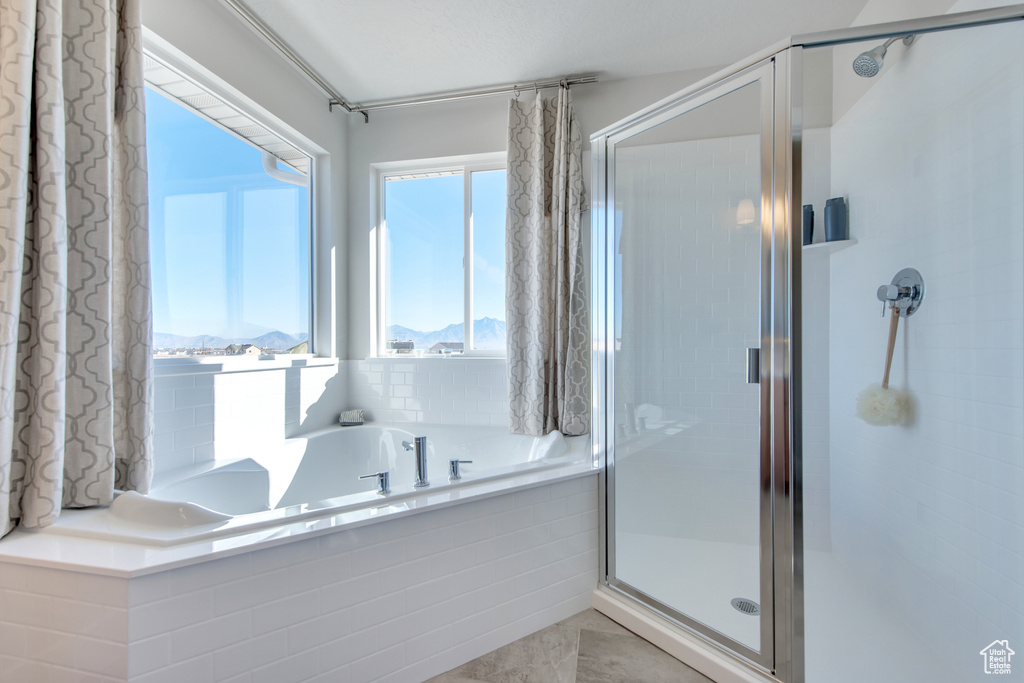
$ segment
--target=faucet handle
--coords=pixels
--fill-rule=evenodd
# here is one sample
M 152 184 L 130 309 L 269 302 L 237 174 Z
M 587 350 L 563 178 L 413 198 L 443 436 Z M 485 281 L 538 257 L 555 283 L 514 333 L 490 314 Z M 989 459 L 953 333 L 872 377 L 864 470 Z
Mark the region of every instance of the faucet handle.
M 384 471 L 357 477 L 360 479 L 377 478 L 377 493 L 380 495 L 384 495 L 389 494 L 391 490 L 389 483 L 390 476 L 388 471 Z
M 460 466 L 462 464 L 472 464 L 473 461 L 469 460 L 460 460 L 457 458 L 449 460 L 449 480 L 457 480 L 461 479 Z

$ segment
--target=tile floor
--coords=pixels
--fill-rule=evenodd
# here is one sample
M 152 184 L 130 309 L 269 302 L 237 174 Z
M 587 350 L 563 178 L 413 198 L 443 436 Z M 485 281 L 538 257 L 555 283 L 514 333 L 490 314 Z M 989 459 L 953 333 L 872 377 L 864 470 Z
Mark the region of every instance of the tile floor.
M 713 683 L 708 678 L 670 656 L 591 608 L 432 679 L 426 683 Z

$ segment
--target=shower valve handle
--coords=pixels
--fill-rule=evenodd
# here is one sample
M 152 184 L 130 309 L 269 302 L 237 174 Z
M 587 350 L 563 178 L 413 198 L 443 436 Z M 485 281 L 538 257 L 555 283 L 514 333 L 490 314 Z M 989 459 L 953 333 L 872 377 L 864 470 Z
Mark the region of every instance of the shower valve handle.
M 891 307 L 896 307 L 901 309 L 905 309 L 909 307 L 916 297 L 916 292 L 914 287 L 901 286 L 891 284 L 880 286 L 877 291 L 877 298 L 883 303 L 882 314 L 884 317 L 886 304 Z

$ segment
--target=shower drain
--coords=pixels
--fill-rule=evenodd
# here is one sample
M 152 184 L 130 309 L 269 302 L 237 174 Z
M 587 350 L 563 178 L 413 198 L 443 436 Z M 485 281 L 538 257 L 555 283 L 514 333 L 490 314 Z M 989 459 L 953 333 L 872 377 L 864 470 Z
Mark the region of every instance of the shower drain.
M 760 607 L 758 603 L 748 599 L 742 598 L 735 598 L 731 600 L 731 605 L 737 610 L 747 615 L 759 615 L 760 611 Z

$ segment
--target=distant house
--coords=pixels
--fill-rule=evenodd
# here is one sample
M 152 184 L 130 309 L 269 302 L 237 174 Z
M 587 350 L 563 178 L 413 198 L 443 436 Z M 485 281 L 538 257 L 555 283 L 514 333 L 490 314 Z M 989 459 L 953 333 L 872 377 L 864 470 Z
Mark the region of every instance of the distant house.
M 263 353 L 262 349 L 252 344 L 232 344 L 225 348 L 225 355 L 259 355 Z
M 438 342 L 429 348 L 428 354 L 441 354 L 446 350 L 450 352 L 456 352 L 461 353 L 464 349 L 464 344 L 461 342 Z
M 415 349 L 415 342 L 410 340 L 411 341 L 388 340 L 386 343 L 386 349 L 389 351 L 394 351 L 401 354 L 409 354 Z

